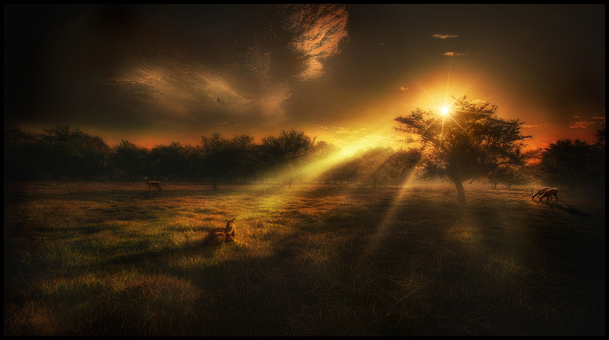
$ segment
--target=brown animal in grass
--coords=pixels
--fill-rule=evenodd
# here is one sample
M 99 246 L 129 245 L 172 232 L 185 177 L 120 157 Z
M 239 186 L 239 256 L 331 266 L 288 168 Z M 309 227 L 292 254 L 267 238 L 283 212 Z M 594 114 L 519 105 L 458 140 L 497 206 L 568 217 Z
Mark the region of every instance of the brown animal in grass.
M 540 196 L 539 200 L 541 203 L 543 199 L 545 197 L 548 204 L 551 197 L 552 196 L 554 196 L 555 197 L 557 202 L 558 202 L 558 198 L 557 196 L 558 190 L 555 188 L 551 188 L 547 190 Z
M 149 181 L 148 182 L 147 177 L 145 177 L 145 181 L 146 183 L 149 187 L 149 192 L 153 186 L 157 188 L 158 188 L 159 191 L 163 190 L 161 188 L 161 182 L 159 181 Z
M 535 197 L 543 195 L 550 187 L 545 187 L 540 189 L 535 193 L 531 193 L 532 200 L 536 199 L 535 198 Z
M 220 245 L 223 243 L 234 242 L 235 240 L 235 228 L 234 224 L 235 218 L 231 220 L 226 220 L 226 228 L 215 228 L 209 231 L 203 241 L 203 245 L 211 245 L 215 246 Z

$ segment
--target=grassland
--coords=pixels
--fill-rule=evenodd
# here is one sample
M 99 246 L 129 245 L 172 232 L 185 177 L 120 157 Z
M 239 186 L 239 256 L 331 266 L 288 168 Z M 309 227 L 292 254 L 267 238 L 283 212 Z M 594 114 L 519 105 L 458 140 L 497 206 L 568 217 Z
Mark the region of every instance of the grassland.
M 149 191 L 145 183 L 91 182 L 51 182 L 4 183 L 4 335 L 605 335 L 605 192 L 559 192 L 559 202 L 535 203 L 523 193 L 531 188 L 497 190 L 466 186 L 467 206 L 458 205 L 454 188 L 422 186 L 371 188 L 311 185 L 220 185 L 216 191 L 209 185 L 193 183 L 164 183 L 163 192 Z M 211 248 L 200 245 L 206 231 L 219 226 L 236 216 L 236 243 Z

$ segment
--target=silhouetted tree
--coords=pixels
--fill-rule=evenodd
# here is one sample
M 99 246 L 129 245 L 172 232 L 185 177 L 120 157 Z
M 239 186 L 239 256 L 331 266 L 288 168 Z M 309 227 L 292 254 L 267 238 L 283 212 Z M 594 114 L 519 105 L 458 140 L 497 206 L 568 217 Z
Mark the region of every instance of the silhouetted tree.
M 389 169 L 387 161 L 394 151 L 391 147 L 376 147 L 374 148 L 370 148 L 363 152 L 359 157 L 359 169 L 361 181 L 365 183 L 370 182 L 375 189 L 377 182 L 387 176 L 387 170 Z
M 551 145 L 543 151 L 539 168 L 540 172 L 547 183 L 554 185 L 553 183 L 566 185 L 570 191 L 576 190 L 576 186 L 597 183 L 604 178 L 604 153 L 601 148 L 578 139 L 574 141 L 567 139 L 563 140 L 561 139 Z
M 148 158 L 149 151 L 145 148 L 136 146 L 136 145 L 127 141 L 121 140 L 121 143 L 113 147 L 108 161 L 111 176 L 117 175 L 123 178 L 134 180 L 135 179 L 143 181 L 144 177 L 148 177 L 148 173 L 153 170 Z
M 253 178 L 252 168 L 254 163 L 254 149 L 253 138 L 247 135 L 235 136 L 230 140 L 221 137 L 219 133 L 215 133 L 209 138 L 202 135 L 202 146 L 205 174 L 210 177 L 212 182 L 216 183 L 220 179 L 227 181 L 234 181 L 240 179 Z
M 262 139 L 262 154 L 263 160 L 269 167 L 271 171 L 278 171 L 290 188 L 292 184 L 300 176 L 302 167 L 305 163 L 305 157 L 313 146 L 315 141 L 301 132 L 292 129 L 288 131 L 283 130 L 278 137 L 270 136 Z
M 155 176 L 165 179 L 173 178 L 174 179 L 183 179 L 186 170 L 188 166 L 184 147 L 178 142 L 172 142 L 169 146 L 161 145 L 157 145 L 150 151 L 148 155 L 151 168 L 148 175 Z
M 395 181 L 410 173 L 414 168 L 420 159 L 420 151 L 415 149 L 407 150 L 401 150 L 396 152 L 390 147 L 374 147 L 360 150 L 350 157 L 329 169 L 319 176 L 319 180 L 328 183 L 332 183 L 345 182 L 350 183 L 357 182 L 365 184 L 370 184 L 374 187 L 381 182 Z
M 78 177 L 83 177 L 88 180 L 103 173 L 106 162 L 110 149 L 100 137 L 91 135 L 83 132 L 78 129 L 71 130 L 69 126 L 59 126 L 52 129 L 42 129 L 46 132 L 41 135 L 41 142 L 46 150 L 44 164 L 52 172 L 54 179 L 64 175 L 71 179 Z
M 516 184 L 522 184 L 527 183 L 531 179 L 526 175 L 525 165 L 517 166 L 510 164 L 506 164 L 496 168 L 487 176 L 494 190 L 498 184 L 502 184 L 509 188 Z
M 405 175 L 410 175 L 411 172 L 415 170 L 416 165 L 418 165 L 421 159 L 421 153 L 419 149 L 411 149 L 407 150 L 400 150 L 395 152 L 390 156 L 386 159 L 384 167 L 386 168 L 385 171 L 390 179 L 403 179 Z
M 4 175 L 5 181 L 10 180 L 17 180 L 34 179 L 42 175 L 45 169 L 44 149 L 41 143 L 41 138 L 39 134 L 24 131 L 14 125 L 10 126 L 4 125 Z
M 326 183 L 330 183 L 337 184 L 340 182 L 352 183 L 357 181 L 360 177 L 360 173 L 359 158 L 352 157 L 348 159 L 335 165 L 320 175 L 319 180 Z
M 448 115 L 444 116 L 433 110 L 424 111 L 418 108 L 406 117 L 399 116 L 394 120 L 404 125 L 397 129 L 418 135 L 421 139 L 423 159 L 423 178 L 442 178 L 450 180 L 456 186 L 459 202 L 465 204 L 466 200 L 463 182 L 488 176 L 499 167 L 505 164 L 523 165 L 524 161 L 521 155 L 521 149 L 525 146 L 521 141 L 532 136 L 525 136 L 520 133 L 522 123 L 517 120 L 506 121 L 496 117 L 497 106 L 488 103 L 480 104 L 473 103 L 465 97 L 455 98 Z

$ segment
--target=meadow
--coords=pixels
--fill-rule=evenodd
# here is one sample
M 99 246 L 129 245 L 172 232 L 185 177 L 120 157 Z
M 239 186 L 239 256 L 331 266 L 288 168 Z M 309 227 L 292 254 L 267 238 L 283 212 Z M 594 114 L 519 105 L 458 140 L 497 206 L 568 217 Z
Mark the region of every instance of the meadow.
M 4 184 L 4 335 L 448 335 L 605 335 L 605 192 L 560 191 L 558 202 L 538 203 L 526 195 L 533 187 L 494 190 L 484 186 L 466 185 L 467 206 L 458 204 L 454 187 L 416 184 L 400 187 L 369 187 L 302 184 L 290 187 L 274 184 L 218 185 L 216 189 L 204 183 L 163 183 L 163 191 L 150 190 L 144 183 L 36 181 Z M 205 247 L 200 243 L 209 229 L 220 227 L 235 216 L 236 242 L 215 247 Z

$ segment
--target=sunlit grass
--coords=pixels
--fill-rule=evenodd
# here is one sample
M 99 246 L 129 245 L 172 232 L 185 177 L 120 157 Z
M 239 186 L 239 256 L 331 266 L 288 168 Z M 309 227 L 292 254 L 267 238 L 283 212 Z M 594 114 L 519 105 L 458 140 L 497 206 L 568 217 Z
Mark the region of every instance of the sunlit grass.
M 604 333 L 604 199 L 600 194 L 563 193 L 560 203 L 544 204 L 530 201 L 525 189 L 491 190 L 473 186 L 467 189 L 468 206 L 458 205 L 453 187 L 425 187 L 408 180 L 402 187 L 371 188 L 312 185 L 219 185 L 217 191 L 207 184 L 167 183 L 161 193 L 148 191 L 144 183 L 40 182 L 5 184 L 5 324 L 5 335 L 581 335 Z M 236 243 L 204 248 L 201 243 L 208 230 L 220 227 L 236 216 Z

